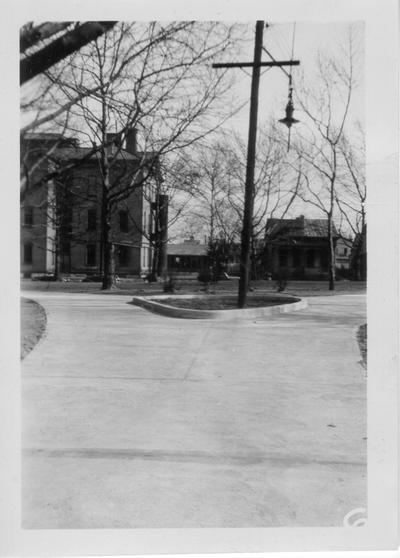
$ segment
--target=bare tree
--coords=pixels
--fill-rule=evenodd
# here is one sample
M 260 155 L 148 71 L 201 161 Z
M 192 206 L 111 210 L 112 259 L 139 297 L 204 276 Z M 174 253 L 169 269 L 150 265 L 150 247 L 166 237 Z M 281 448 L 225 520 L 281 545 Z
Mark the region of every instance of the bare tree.
M 294 172 L 291 162 L 291 156 L 287 153 L 286 140 L 280 127 L 275 121 L 271 120 L 260 126 L 255 167 L 254 194 L 254 206 L 251 243 L 251 255 L 253 275 L 257 275 L 257 262 L 265 251 L 265 237 L 267 220 L 272 218 L 283 219 L 290 211 L 296 199 L 301 181 L 301 176 L 298 171 Z M 244 180 L 246 159 L 246 148 L 243 142 L 238 137 L 237 142 L 238 149 L 236 158 L 240 163 L 241 169 L 237 168 L 237 178 L 241 186 L 235 200 L 231 197 L 231 201 L 242 218 Z
M 329 290 L 335 290 L 335 238 L 334 220 L 338 205 L 338 200 L 344 200 L 342 176 L 343 166 L 343 140 L 346 127 L 349 123 L 349 112 L 354 90 L 358 84 L 357 73 L 359 50 L 357 33 L 354 28 L 350 27 L 341 48 L 340 57 L 319 53 L 317 61 L 317 73 L 314 80 L 317 85 L 307 86 L 304 78 L 298 97 L 298 101 L 308 121 L 308 130 L 303 126 L 303 133 L 295 145 L 302 162 L 301 172 L 307 184 L 300 194 L 303 200 L 311 204 L 326 215 L 328 226 L 329 260 Z
M 144 24 L 118 24 L 108 33 L 67 59 L 68 68 L 59 73 L 57 66 L 46 74 L 46 79 L 56 86 L 57 94 L 53 97 L 63 115 L 68 108 L 68 133 L 80 135 L 93 148 L 85 157 L 97 156 L 101 183 L 101 222 L 104 269 L 103 288 L 110 288 L 114 282 L 111 216 L 117 206 L 127 200 L 135 190 L 155 181 L 160 170 L 161 158 L 194 143 L 219 125 L 231 112 L 231 107 L 223 107 L 219 99 L 229 86 L 224 74 L 214 75 L 209 60 L 234 45 L 234 28 L 216 23 L 179 22 L 167 24 L 156 23 Z M 140 133 L 141 143 L 135 165 L 121 164 L 122 147 L 125 139 L 134 128 Z M 114 147 L 110 157 L 109 134 L 112 130 Z
M 192 157 L 192 166 L 200 170 L 195 199 L 190 208 L 190 217 L 192 225 L 203 231 L 207 237 L 211 247 L 219 242 L 234 244 L 240 242 L 240 233 L 242 225 L 244 201 L 244 190 L 246 163 L 246 147 L 244 141 L 238 136 L 223 134 L 212 145 L 195 148 Z M 253 276 L 257 275 L 257 262 L 264 251 L 265 227 L 268 218 L 284 218 L 291 208 L 296 198 L 302 176 L 289 165 L 285 142 L 274 122 L 270 122 L 260 127 L 255 168 L 254 208 L 251 244 Z
M 340 196 L 336 196 L 336 201 L 343 224 L 343 228 L 350 231 L 354 236 L 361 233 L 364 229 L 366 224 L 366 212 L 365 208 L 366 200 L 365 152 L 365 138 L 362 126 L 358 125 L 357 130 L 352 133 L 351 138 L 343 134 L 339 147 L 342 159 L 341 184 Z

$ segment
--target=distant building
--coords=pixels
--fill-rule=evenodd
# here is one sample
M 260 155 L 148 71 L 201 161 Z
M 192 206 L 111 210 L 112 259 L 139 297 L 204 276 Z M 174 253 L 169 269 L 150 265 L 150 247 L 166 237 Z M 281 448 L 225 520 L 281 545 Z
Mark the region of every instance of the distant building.
M 366 223 L 361 232 L 356 235 L 352 248 L 350 256 L 350 264 L 352 279 L 357 280 L 366 281 L 367 277 L 367 228 Z
M 340 237 L 338 238 L 336 243 L 335 258 L 335 263 L 336 269 L 338 276 L 342 276 L 348 278 L 350 274 L 350 269 L 351 253 L 353 245 L 353 241 L 352 240 Z
M 56 134 L 31 134 L 21 142 L 22 171 L 30 169 L 29 184 L 21 204 L 21 271 L 24 276 L 55 272 L 56 268 L 62 273 L 100 274 L 104 264 L 101 246 L 101 220 L 102 202 L 101 171 L 98 154 L 88 147 L 80 147 L 77 140 L 64 138 Z M 110 222 L 112 242 L 115 248 L 116 272 L 120 275 L 136 275 L 147 272 L 151 267 L 152 249 L 148 241 L 153 227 L 151 186 L 138 185 L 128 196 L 117 203 L 113 209 Z M 129 187 L 143 157 L 136 149 L 136 133 L 133 129 L 127 136 L 124 149 L 112 142 L 115 134 L 109 136 L 109 156 L 113 161 L 110 170 L 111 181 L 119 180 L 120 188 Z
M 328 219 L 309 219 L 301 216 L 294 219 L 268 219 L 266 224 L 265 241 L 265 246 L 262 258 L 265 272 L 274 278 L 281 277 L 304 279 L 322 279 L 328 277 L 329 255 L 328 230 Z M 334 243 L 335 247 L 339 236 L 337 230 L 333 224 Z
M 200 273 L 205 272 L 209 273 L 212 269 L 216 277 L 220 277 L 224 274 L 231 275 L 239 274 L 240 245 L 233 242 L 228 242 L 222 239 L 217 239 L 212 243 L 202 244 L 192 236 L 182 243 L 168 244 L 168 270 L 172 273 Z
M 208 246 L 201 243 L 192 237 L 182 243 L 168 244 L 167 252 L 168 254 L 168 271 L 171 273 L 198 273 L 208 268 Z

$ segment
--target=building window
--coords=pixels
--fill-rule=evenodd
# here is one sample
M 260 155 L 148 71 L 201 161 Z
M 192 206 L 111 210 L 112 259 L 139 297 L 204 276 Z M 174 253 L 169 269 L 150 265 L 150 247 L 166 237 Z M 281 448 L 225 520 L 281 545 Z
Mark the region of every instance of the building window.
M 280 267 L 284 267 L 287 266 L 288 258 L 288 254 L 287 250 L 283 250 L 281 249 L 279 253 L 279 263 Z
M 322 269 L 328 269 L 329 263 L 329 252 L 327 251 L 323 251 L 321 255 L 321 265 Z
M 294 251 L 293 254 L 293 266 L 297 268 L 302 266 L 302 255 L 300 251 Z
M 33 262 L 33 248 L 32 243 L 26 243 L 24 244 L 23 263 L 28 264 L 32 264 Z
M 307 261 L 306 259 L 307 264 L 306 264 L 308 268 L 313 268 L 315 265 L 315 251 L 313 250 L 309 250 L 307 253 Z
M 348 248 L 344 247 L 343 250 L 343 255 L 346 256 L 348 255 Z
M 26 206 L 24 209 L 24 225 L 27 226 L 33 226 L 34 222 L 34 210 L 32 206 Z
M 95 266 L 96 264 L 96 245 L 94 244 L 87 244 L 86 247 L 86 265 L 89 266 Z
M 87 230 L 90 231 L 95 231 L 97 227 L 97 218 L 96 209 L 91 208 L 87 212 Z
M 63 241 L 61 245 L 61 254 L 69 254 L 70 250 L 70 243 L 67 241 Z
M 119 227 L 121 232 L 128 232 L 129 228 L 128 210 L 121 210 L 119 213 Z
M 119 265 L 122 267 L 124 267 L 128 265 L 129 261 L 129 247 L 127 246 L 120 246 L 119 249 Z

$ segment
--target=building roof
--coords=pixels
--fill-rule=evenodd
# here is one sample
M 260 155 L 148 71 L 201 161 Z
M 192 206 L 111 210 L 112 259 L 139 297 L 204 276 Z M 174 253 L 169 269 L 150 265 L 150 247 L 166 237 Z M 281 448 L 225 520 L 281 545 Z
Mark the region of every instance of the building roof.
M 302 216 L 299 217 L 294 219 L 268 219 L 266 226 L 266 236 L 269 237 L 297 238 L 327 238 L 328 234 L 328 219 L 307 219 Z M 336 238 L 339 236 L 335 226 L 333 223 L 333 234 Z
M 203 245 L 198 243 L 193 242 L 183 242 L 185 243 L 172 244 L 168 244 L 167 251 L 168 255 L 179 256 L 206 256 L 208 251 L 207 245 Z
M 86 158 L 91 161 L 99 159 L 99 151 L 93 152 L 94 147 L 81 147 L 77 138 L 63 136 L 62 134 L 42 132 L 38 133 L 30 132 L 24 135 L 23 142 L 27 148 L 38 148 L 47 149 L 52 148 L 49 153 L 49 157 L 57 161 L 80 160 Z M 138 151 L 134 153 L 122 148 L 116 154 L 116 160 L 136 161 L 140 161 L 143 157 L 147 160 L 151 160 L 157 158 L 157 154 L 153 152 L 146 153 Z M 115 152 L 116 146 L 110 148 L 112 156 Z
M 99 152 L 95 152 L 91 154 L 94 148 L 86 147 L 63 147 L 61 148 L 57 148 L 54 154 L 54 157 L 64 161 L 69 160 L 78 160 L 82 159 L 86 157 L 90 160 L 94 160 L 99 158 Z M 117 153 L 116 158 L 118 160 L 140 160 L 144 153 L 139 153 L 133 154 L 123 149 L 122 149 Z

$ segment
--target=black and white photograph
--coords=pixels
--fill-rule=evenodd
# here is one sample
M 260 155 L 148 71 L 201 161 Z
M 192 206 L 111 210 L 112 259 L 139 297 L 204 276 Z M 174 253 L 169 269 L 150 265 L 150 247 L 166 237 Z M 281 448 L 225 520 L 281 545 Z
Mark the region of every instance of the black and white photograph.
M 13 218 L 13 284 L 19 327 L 6 354 L 17 356 L 13 412 L 18 419 L 8 431 L 15 462 L 12 486 L 14 542 L 8 555 L 240 552 L 327 550 L 395 550 L 398 544 L 396 411 L 398 352 L 398 93 L 396 82 L 398 51 L 388 56 L 386 45 L 397 45 L 397 2 L 372 2 L 330 2 L 296 2 L 268 2 L 246 12 L 246 6 L 181 10 L 154 2 L 154 10 L 134 1 L 100 10 L 69 8 L 35 10 L 22 2 L 17 17 L 18 48 L 12 63 L 17 82 L 17 119 L 13 130 L 12 193 Z M 103 546 L 90 547 L 93 538 L 109 533 Z

